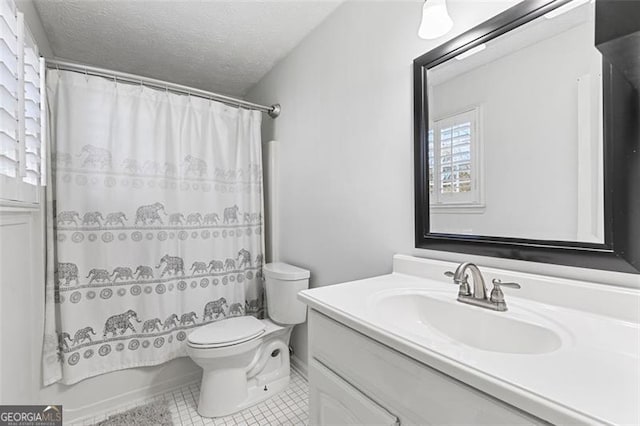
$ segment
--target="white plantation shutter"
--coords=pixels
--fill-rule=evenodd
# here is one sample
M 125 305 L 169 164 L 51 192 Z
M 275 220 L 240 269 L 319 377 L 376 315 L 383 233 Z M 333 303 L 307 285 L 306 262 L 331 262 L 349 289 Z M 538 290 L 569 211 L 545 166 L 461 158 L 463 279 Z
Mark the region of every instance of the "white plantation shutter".
M 437 208 L 475 208 L 483 205 L 482 175 L 481 170 L 482 166 L 479 125 L 479 107 L 459 113 L 434 121 L 428 135 L 429 186 L 431 206 Z
M 440 190 L 441 194 L 468 192 L 472 192 L 472 182 L 471 175 L 472 171 L 471 154 L 471 145 L 472 122 L 468 119 L 464 119 L 440 128 Z
M 8 183 L 4 177 L 15 178 L 19 177 L 19 155 L 18 142 L 19 132 L 18 119 L 19 115 L 18 100 L 19 81 L 18 76 L 18 23 L 14 5 L 6 0 L 0 0 L 0 175 L 4 176 L 0 183 L 3 187 Z
M 433 196 L 435 184 L 435 160 L 434 137 L 434 130 L 429 128 L 428 135 L 428 170 L 429 192 L 430 196 L 433 201 Z
M 13 0 L 0 0 L 0 199 L 27 202 L 38 202 L 38 187 L 43 181 L 43 160 L 44 150 L 42 140 L 43 115 L 42 110 L 43 74 L 37 46 L 24 22 L 23 15 L 17 11 Z
M 41 109 L 41 91 L 40 62 L 37 47 L 29 33 L 26 30 L 24 44 L 24 107 L 25 137 L 24 141 L 25 149 L 25 162 L 24 181 L 33 185 L 37 185 L 41 182 L 42 174 L 41 166 L 42 162 Z

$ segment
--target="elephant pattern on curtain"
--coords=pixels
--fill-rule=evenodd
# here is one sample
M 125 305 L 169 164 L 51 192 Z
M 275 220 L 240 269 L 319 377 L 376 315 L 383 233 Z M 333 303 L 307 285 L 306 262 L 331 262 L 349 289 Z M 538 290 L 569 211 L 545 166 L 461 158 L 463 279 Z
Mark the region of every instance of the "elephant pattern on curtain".
M 208 100 L 54 69 L 46 75 L 50 123 L 52 185 L 48 186 L 47 207 L 48 234 L 44 361 L 44 384 L 56 382 L 71 384 L 94 375 L 125 368 L 154 365 L 185 355 L 186 335 L 197 326 L 235 316 L 263 314 L 261 274 L 263 261 L 262 172 L 259 112 L 230 107 Z

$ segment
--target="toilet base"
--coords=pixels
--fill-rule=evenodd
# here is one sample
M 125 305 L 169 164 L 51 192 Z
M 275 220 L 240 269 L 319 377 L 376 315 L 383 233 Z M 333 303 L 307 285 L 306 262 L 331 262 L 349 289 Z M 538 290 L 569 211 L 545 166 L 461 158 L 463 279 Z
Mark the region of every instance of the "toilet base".
M 200 416 L 209 418 L 214 417 L 222 417 L 230 415 L 257 404 L 271 397 L 284 390 L 290 382 L 290 374 L 273 380 L 266 384 L 261 384 L 253 380 L 247 385 L 245 369 L 225 370 L 221 375 L 216 372 L 203 372 L 200 394 L 197 410 Z M 228 384 L 222 387 L 220 383 Z M 227 385 L 235 382 L 233 386 Z
M 203 348 L 187 345 L 187 353 L 203 370 L 199 401 L 197 411 L 203 417 L 224 417 L 247 408 L 273 396 L 286 388 L 290 380 L 290 361 L 288 344 L 292 328 L 277 325 L 268 320 L 261 320 L 266 324 L 265 333 L 258 338 L 230 346 Z

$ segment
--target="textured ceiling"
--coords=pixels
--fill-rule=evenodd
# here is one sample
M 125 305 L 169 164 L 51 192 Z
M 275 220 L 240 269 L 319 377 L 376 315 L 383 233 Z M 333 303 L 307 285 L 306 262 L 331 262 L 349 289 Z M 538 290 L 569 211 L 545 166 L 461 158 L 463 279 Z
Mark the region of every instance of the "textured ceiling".
M 282 0 L 225 1 L 211 0 L 34 0 L 55 57 L 86 64 L 150 77 L 229 95 L 242 96 L 270 70 L 278 60 L 285 56 L 310 32 L 339 5 L 342 1 Z

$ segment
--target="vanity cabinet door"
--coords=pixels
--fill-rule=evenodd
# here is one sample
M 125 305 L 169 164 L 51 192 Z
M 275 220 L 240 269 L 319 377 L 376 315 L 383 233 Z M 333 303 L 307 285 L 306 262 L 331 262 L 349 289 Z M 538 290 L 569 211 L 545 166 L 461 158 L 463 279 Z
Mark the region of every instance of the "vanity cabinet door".
M 433 425 L 468 425 L 539 426 L 547 423 L 495 398 L 392 349 L 312 309 L 309 313 L 309 337 L 311 366 L 315 362 L 323 366 L 348 386 L 371 400 L 377 401 L 397 416 L 402 424 Z M 355 406 L 352 402 L 341 396 L 337 399 L 351 410 Z M 316 376 L 322 375 L 309 373 L 309 388 L 314 389 Z M 310 402 L 313 411 L 314 400 L 311 395 Z M 345 422 L 332 422 L 338 425 Z M 336 396 L 332 390 L 329 395 Z
M 390 426 L 399 424 L 398 419 L 316 360 L 311 358 L 309 369 L 309 389 L 310 425 L 385 425 Z

